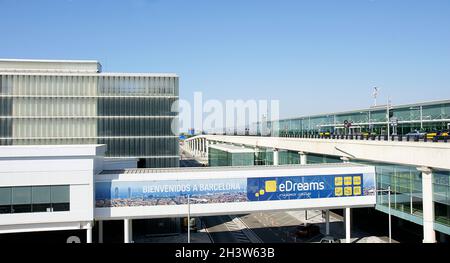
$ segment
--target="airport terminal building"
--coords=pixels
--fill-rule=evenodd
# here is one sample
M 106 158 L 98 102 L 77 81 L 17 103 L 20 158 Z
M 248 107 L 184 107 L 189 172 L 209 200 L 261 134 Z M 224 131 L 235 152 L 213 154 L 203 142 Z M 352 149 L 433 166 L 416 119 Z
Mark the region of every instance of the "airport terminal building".
M 171 107 L 177 102 L 179 94 L 177 74 L 133 73 L 103 73 L 101 64 L 96 61 L 46 60 L 16 60 L 0 59 L 0 145 L 35 145 L 104 144 L 108 145 L 106 154 L 107 158 L 137 162 L 137 166 L 146 168 L 161 167 L 179 167 L 179 154 L 178 135 L 171 132 L 178 129 L 178 107 Z
M 365 132 L 381 135 L 387 134 L 388 115 L 391 122 L 391 126 L 390 134 L 404 135 L 415 130 L 428 132 L 446 130 L 450 129 L 450 100 L 440 100 L 442 101 L 421 102 L 412 104 L 400 105 L 390 105 L 388 114 L 388 107 L 384 105 L 377 106 L 363 109 L 340 112 L 320 114 L 294 118 L 283 119 L 267 123 L 272 135 L 287 137 L 303 137 L 309 135 L 318 135 L 322 132 L 328 132 L 338 135 L 353 135 Z M 350 127 L 345 127 L 345 123 L 351 123 Z

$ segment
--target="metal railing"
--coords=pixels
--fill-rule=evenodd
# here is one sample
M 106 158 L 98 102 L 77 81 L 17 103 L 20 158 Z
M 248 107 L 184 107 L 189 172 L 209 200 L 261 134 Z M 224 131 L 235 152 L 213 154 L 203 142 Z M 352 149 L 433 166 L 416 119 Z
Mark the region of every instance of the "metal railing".
M 277 136 L 272 135 L 250 134 L 246 133 L 246 134 L 233 133 L 235 134 L 225 134 L 223 135 L 246 136 L 271 137 L 294 138 L 317 139 L 323 139 L 346 140 L 355 140 L 378 141 L 382 141 L 415 142 L 440 142 L 447 143 L 449 139 L 449 136 L 445 136 L 441 138 L 437 137 L 429 138 L 426 136 L 420 136 L 422 137 L 411 135 L 390 135 L 388 138 L 388 135 L 338 135 L 333 134 L 329 135 L 311 134 L 281 134 Z M 215 133 L 210 135 L 216 135 Z

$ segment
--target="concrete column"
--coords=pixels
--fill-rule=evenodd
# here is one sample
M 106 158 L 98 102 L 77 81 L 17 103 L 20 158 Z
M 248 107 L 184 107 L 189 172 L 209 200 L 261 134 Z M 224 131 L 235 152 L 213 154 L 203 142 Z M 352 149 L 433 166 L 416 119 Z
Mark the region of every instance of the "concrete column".
M 133 220 L 125 218 L 127 219 L 124 219 L 124 243 L 131 243 L 132 241 L 132 221 Z
M 198 139 L 196 140 L 197 144 L 197 151 L 196 151 L 198 156 L 202 155 L 201 154 L 201 139 Z
M 205 147 L 204 138 L 202 138 L 201 141 L 201 145 L 202 145 L 201 149 L 202 153 L 202 156 L 204 156 L 206 151 L 205 152 Z
M 195 157 L 196 153 L 196 141 L 194 138 L 192 142 L 193 144 L 193 154 Z
M 207 150 L 207 141 L 205 137 L 203 140 L 203 155 L 206 156 Z
M 346 239 L 346 243 L 350 243 L 351 241 L 351 211 L 349 207 L 346 207 L 345 210 L 345 223 Z
M 300 157 L 300 165 L 306 165 L 307 163 L 307 157 L 306 153 L 302 152 L 298 152 L 298 153 Z
M 205 141 L 205 145 L 206 157 L 210 156 L 209 155 L 209 142 L 206 138 Z
M 98 243 L 103 243 L 103 221 L 98 221 L 98 228 L 99 226 L 98 233 Z
M 199 151 L 199 140 L 197 139 L 195 139 L 195 156 L 197 156 Z
M 350 162 L 350 158 L 346 157 L 342 157 L 340 158 L 343 162 L 344 163 L 349 163 Z
M 273 154 L 273 164 L 274 166 L 278 166 L 279 164 L 279 150 L 275 148 L 274 147 Z
M 325 213 L 326 227 L 326 235 L 329 235 L 330 233 L 330 211 L 327 209 Z
M 418 170 L 422 172 L 422 191 L 423 213 L 423 233 L 424 237 L 423 239 L 423 243 L 436 243 L 436 235 L 434 229 L 434 221 L 435 215 L 433 197 L 433 181 L 432 170 L 427 167 L 419 167 Z
M 86 230 L 86 243 L 92 243 L 92 224 L 90 221 L 87 225 Z

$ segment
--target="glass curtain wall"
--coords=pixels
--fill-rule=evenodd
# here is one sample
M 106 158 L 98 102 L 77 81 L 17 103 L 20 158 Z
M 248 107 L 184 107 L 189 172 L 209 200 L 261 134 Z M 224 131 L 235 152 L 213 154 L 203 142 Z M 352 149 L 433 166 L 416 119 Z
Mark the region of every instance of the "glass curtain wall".
M 252 166 L 255 162 L 254 153 L 248 152 L 231 152 L 218 149 L 209 146 L 208 152 L 208 156 L 209 166 L 215 167 L 216 166 Z
M 337 114 L 330 114 L 281 120 L 270 123 L 272 133 L 284 137 L 303 136 L 308 134 L 317 135 L 321 132 L 328 132 L 340 135 L 351 134 L 359 134 L 363 132 L 369 132 L 378 135 L 383 135 L 387 133 L 387 127 L 386 108 L 381 107 L 377 108 Z M 432 131 L 437 131 L 449 129 L 450 117 L 450 102 L 443 102 L 441 103 L 421 103 L 413 105 L 398 106 L 391 109 L 392 117 L 398 119 L 397 134 L 404 135 L 415 130 Z M 351 128 L 344 128 L 344 120 L 352 123 Z
M 97 130 L 99 143 L 109 144 L 107 157 L 136 157 L 140 159 L 139 166 L 148 167 L 177 167 L 179 162 L 178 134 L 173 134 L 172 125 L 176 128 L 178 123 L 178 111 L 172 111 L 172 106 L 178 99 L 178 78 L 172 77 L 115 76 L 100 76 L 98 90 L 98 111 Z
M 85 74 L 47 74 L 5 73 L 0 76 L 0 145 L 83 144 L 108 144 L 106 156 L 116 158 L 140 158 L 139 167 L 179 167 L 178 124 L 178 111 L 171 112 L 173 104 L 177 110 L 176 104 L 178 99 L 178 77 L 170 75 Z
M 450 227 L 450 171 L 433 171 L 433 190 L 434 194 L 433 198 L 435 206 L 435 220 L 440 223 L 449 227 Z

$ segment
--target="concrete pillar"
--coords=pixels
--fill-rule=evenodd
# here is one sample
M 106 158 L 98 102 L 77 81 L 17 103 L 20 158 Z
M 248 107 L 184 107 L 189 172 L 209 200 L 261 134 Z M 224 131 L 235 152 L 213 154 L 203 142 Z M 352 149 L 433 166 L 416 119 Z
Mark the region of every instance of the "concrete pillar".
M 124 243 L 131 243 L 132 241 L 132 221 L 133 220 L 125 218 L 127 219 L 124 219 Z
M 199 152 L 199 140 L 197 139 L 195 139 L 195 155 L 197 156 Z
M 195 157 L 196 153 L 196 141 L 197 140 L 193 139 L 193 154 Z
M 351 241 L 351 211 L 349 207 L 346 207 L 345 210 L 345 223 L 346 239 L 346 243 L 350 243 Z
M 343 162 L 344 163 L 349 163 L 350 162 L 350 158 L 346 157 L 342 157 L 340 158 Z
M 103 221 L 98 221 L 98 228 L 99 226 L 98 233 L 98 243 L 103 243 Z
M 433 181 L 432 170 L 427 167 L 419 167 L 418 170 L 422 172 L 422 191 L 423 213 L 423 243 L 436 243 L 436 236 L 434 228 L 434 221 L 435 215 L 433 197 Z
M 210 156 L 209 155 L 209 142 L 206 138 L 205 141 L 205 147 L 206 157 Z
M 275 148 L 274 147 L 273 154 L 273 164 L 274 166 L 278 166 L 279 164 L 279 150 Z
M 203 155 L 206 156 L 207 156 L 207 141 L 205 137 L 203 140 Z
M 201 140 L 201 145 L 202 145 L 201 149 L 202 153 L 202 156 L 205 156 L 205 151 L 206 153 L 205 146 L 205 140 L 203 137 Z
M 89 222 L 86 227 L 86 243 L 92 243 L 92 224 L 93 223 Z
M 298 153 L 300 157 L 300 165 L 306 165 L 307 163 L 307 157 L 306 153 L 302 152 L 298 152 Z
M 326 227 L 326 235 L 329 235 L 330 233 L 330 211 L 327 209 L 325 213 Z

